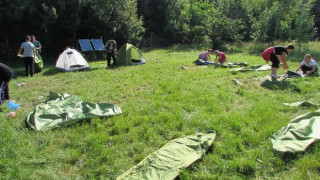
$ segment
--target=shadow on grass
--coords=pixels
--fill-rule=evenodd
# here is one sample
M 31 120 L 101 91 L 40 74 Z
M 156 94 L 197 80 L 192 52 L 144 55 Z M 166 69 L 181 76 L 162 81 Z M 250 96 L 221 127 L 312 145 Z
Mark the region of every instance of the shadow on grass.
M 301 88 L 300 90 L 297 86 L 293 85 L 288 81 L 284 79 L 279 81 L 277 80 L 270 80 L 268 79 L 266 80 L 260 84 L 260 86 L 271 90 L 292 90 L 297 92 L 301 92 Z

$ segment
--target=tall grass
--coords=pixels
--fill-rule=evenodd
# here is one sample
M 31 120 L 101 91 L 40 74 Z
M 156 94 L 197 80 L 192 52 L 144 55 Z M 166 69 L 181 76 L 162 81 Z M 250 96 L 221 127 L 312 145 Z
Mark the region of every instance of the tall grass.
M 10 83 L 11 95 L 21 106 L 16 117 L 10 118 L 6 116 L 10 110 L 5 106 L 0 107 L 4 110 L 0 114 L 0 179 L 113 179 L 171 140 L 180 137 L 198 132 L 204 132 L 215 129 L 217 136 L 212 151 L 205 155 L 203 159 L 182 172 L 179 179 L 289 179 L 319 178 L 319 149 L 318 145 L 294 159 L 287 160 L 276 157 L 272 152 L 271 135 L 287 124 L 291 119 L 303 113 L 315 110 L 315 108 L 286 107 L 281 103 L 307 100 L 319 104 L 320 77 L 292 79 L 282 87 L 266 88 L 259 85 L 270 72 L 229 73 L 228 69 L 196 66 L 192 63 L 203 49 L 186 46 L 175 46 L 170 48 L 142 50 L 148 64 L 137 66 L 128 66 L 105 69 L 105 60 L 89 62 L 91 70 L 83 72 L 61 73 L 52 65 L 45 63 L 45 69 L 31 78 L 23 77 L 22 61 L 10 60 L 17 76 Z M 43 102 L 49 91 L 80 96 L 85 101 L 114 103 L 122 108 L 123 114 L 109 118 L 95 118 L 62 128 L 44 132 L 37 132 L 26 128 L 24 122 L 26 117 L 38 103 Z M 259 56 L 242 53 L 226 52 L 229 62 L 246 62 L 252 65 L 266 63 Z M 289 56 L 289 67 L 298 67 L 299 61 L 291 61 Z M 237 86 L 231 79 L 238 79 L 244 86 Z M 18 82 L 28 83 L 23 87 L 17 87 Z M 280 68 L 280 74 L 285 72 Z M 313 49 L 313 45 L 307 48 Z

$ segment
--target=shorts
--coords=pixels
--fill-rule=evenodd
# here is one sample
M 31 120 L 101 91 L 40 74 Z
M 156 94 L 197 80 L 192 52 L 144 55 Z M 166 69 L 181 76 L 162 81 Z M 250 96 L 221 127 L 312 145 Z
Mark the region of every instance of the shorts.
M 280 62 L 277 56 L 273 53 L 271 53 L 270 56 L 270 60 L 272 63 L 271 67 L 272 66 L 274 68 L 279 68 Z

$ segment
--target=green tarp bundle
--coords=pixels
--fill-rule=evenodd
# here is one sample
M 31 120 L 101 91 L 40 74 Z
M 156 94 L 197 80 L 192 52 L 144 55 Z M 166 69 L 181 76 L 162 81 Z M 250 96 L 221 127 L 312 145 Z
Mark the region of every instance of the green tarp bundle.
M 35 64 L 36 71 L 41 72 L 43 68 L 43 61 L 41 56 L 38 51 L 36 51 Z
M 272 139 L 274 153 L 277 155 L 282 156 L 286 153 L 293 153 L 303 152 L 315 141 L 320 139 L 320 111 L 318 111 L 307 113 L 303 115 L 299 116 L 289 122 L 291 123 L 284 127 L 272 136 L 271 141 Z
M 82 102 L 82 99 L 78 96 L 65 94 L 61 95 L 50 91 L 50 96 L 44 103 L 40 103 L 27 117 L 26 121 L 28 126 L 36 130 L 41 131 L 63 126 L 74 123 L 81 120 L 96 117 L 106 117 L 122 113 L 121 109 L 117 106 L 113 104 L 105 103 L 98 103 Z
M 214 132 L 209 132 L 211 133 L 205 134 L 201 133 L 183 138 L 176 139 L 171 141 L 155 152 L 148 156 L 138 164 L 127 171 L 123 174 L 117 177 L 117 180 L 121 180 L 125 179 L 132 180 L 144 179 L 157 180 L 166 180 L 175 179 L 179 175 L 182 170 L 201 158 L 212 144 L 214 140 L 216 135 Z

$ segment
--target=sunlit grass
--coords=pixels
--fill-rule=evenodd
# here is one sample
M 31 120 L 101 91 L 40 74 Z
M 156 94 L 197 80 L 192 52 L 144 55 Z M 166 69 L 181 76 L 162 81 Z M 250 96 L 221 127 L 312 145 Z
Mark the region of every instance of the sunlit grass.
M 288 162 L 274 156 L 272 152 L 271 135 L 287 124 L 294 117 L 315 109 L 287 107 L 281 103 L 307 100 L 319 104 L 319 77 L 288 80 L 287 86 L 271 89 L 259 86 L 270 73 L 270 71 L 238 73 L 230 73 L 228 68 L 220 68 L 196 66 L 192 63 L 203 49 L 196 49 L 186 46 L 175 46 L 170 48 L 142 51 L 147 61 L 146 65 L 119 67 L 105 70 L 106 61 L 89 61 L 91 70 L 83 72 L 61 73 L 53 65 L 46 68 L 32 78 L 23 77 L 22 61 L 15 61 L 12 66 L 17 71 L 16 76 L 10 83 L 11 97 L 21 105 L 16 117 L 10 119 L 6 115 L 10 110 L 3 105 L 4 112 L 0 113 L 0 179 L 7 179 L 104 179 L 109 178 L 113 179 L 171 140 L 180 137 L 198 132 L 214 130 L 218 133 L 213 149 L 200 161 L 183 171 L 180 179 L 263 179 L 270 178 L 289 179 L 293 176 L 304 177 L 309 174 L 311 178 L 319 178 L 319 162 L 319 154 L 317 146 L 305 154 Z M 39 102 L 43 102 L 50 91 L 80 96 L 84 101 L 114 103 L 122 108 L 123 114 L 106 119 L 96 118 L 62 128 L 44 132 L 36 132 L 25 127 L 25 118 Z M 266 64 L 260 56 L 250 55 L 245 52 L 232 54 L 226 51 L 229 62 L 246 62 L 250 65 Z M 289 61 L 289 66 L 294 70 L 300 61 Z M 244 86 L 237 86 L 232 79 L 240 81 Z M 17 87 L 18 82 L 28 83 L 23 87 Z M 279 74 L 285 73 L 283 69 L 279 69 Z

